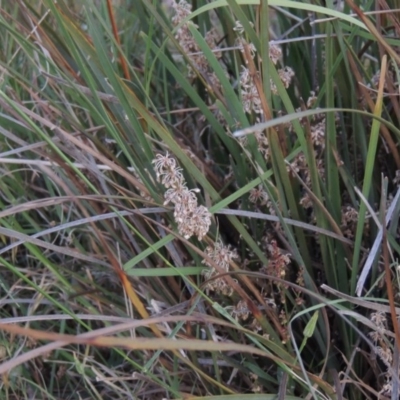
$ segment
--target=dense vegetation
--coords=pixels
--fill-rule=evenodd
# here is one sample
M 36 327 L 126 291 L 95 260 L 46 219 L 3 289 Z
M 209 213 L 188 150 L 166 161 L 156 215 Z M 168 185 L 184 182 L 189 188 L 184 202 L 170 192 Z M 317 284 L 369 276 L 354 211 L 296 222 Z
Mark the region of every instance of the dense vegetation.
M 399 82 L 400 0 L 356 2 L 264 0 L 123 1 L 113 0 L 19 0 L 0 2 L 1 87 L 0 94 L 0 358 L 0 398 L 5 399 L 352 399 L 398 399 L 400 330 L 397 320 L 399 298 L 400 122 Z

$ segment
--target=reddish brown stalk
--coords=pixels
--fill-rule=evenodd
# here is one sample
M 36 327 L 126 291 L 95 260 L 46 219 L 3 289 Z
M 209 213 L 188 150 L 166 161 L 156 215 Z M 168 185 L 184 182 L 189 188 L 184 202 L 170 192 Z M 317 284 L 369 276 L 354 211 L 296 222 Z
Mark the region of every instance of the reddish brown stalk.
M 395 339 L 397 349 L 400 351 L 400 331 L 399 324 L 397 316 L 396 311 L 394 296 L 392 284 L 390 267 L 388 246 L 387 239 L 387 231 L 386 227 L 385 218 L 383 218 L 382 224 L 383 234 L 382 239 L 383 253 L 383 257 L 385 269 L 385 278 L 389 304 L 393 327 L 394 327 Z
M 400 157 L 399 152 L 395 143 L 392 138 L 388 129 L 384 124 L 380 124 L 380 133 L 383 139 L 387 144 L 394 159 L 396 163 L 397 168 L 400 168 Z M 356 82 L 362 82 L 363 80 L 356 63 L 354 60 L 352 53 L 349 50 L 347 53 L 349 64 L 355 78 Z M 368 105 L 369 109 L 373 112 L 375 105 L 366 87 L 361 84 L 358 84 L 359 93 L 365 100 Z
M 112 4 L 112 0 L 107 0 L 107 7 L 112 27 L 114 37 L 119 47 L 121 46 L 120 38 L 118 32 L 117 26 L 113 10 Z M 119 58 L 123 72 L 123 74 L 125 79 L 130 80 L 130 75 L 128 67 L 125 59 L 122 53 L 120 51 L 119 54 Z
M 388 4 L 386 0 L 378 0 L 379 5 L 381 9 L 386 11 L 386 13 L 385 14 L 381 14 L 381 20 L 385 19 L 386 21 L 390 21 L 394 28 L 396 32 L 396 37 L 400 36 L 400 30 L 399 13 L 397 12 L 393 12 L 391 8 Z
M 370 32 L 377 40 L 377 41 L 398 64 L 400 64 L 400 55 L 396 53 L 396 52 L 386 41 L 379 32 L 373 23 L 354 2 L 353 0 L 345 0 L 349 6 L 357 15 L 360 19 L 366 26 Z
M 382 10 L 386 10 L 386 14 L 378 14 L 376 18 L 376 22 L 377 28 L 379 32 L 383 38 L 382 30 L 386 30 L 389 23 L 389 21 L 393 24 L 397 37 L 400 32 L 400 26 L 398 21 L 391 15 L 389 7 L 385 0 L 378 0 L 379 6 Z M 397 99 L 397 92 L 393 80 L 388 72 L 386 72 L 386 84 L 389 95 L 394 111 L 396 115 L 397 119 L 400 119 L 400 110 L 399 103 Z M 384 47 L 380 44 L 379 48 L 381 59 L 385 53 Z
M 51 55 L 51 59 L 65 71 L 67 71 L 76 81 L 80 81 L 80 77 L 76 70 L 67 60 L 60 49 L 48 35 L 41 25 L 42 21 L 38 19 L 34 13 L 28 12 L 29 11 L 25 6 L 23 2 L 19 1 L 19 11 L 27 23 L 28 28 L 22 26 L 22 24 L 18 23 L 18 29 L 21 29 L 21 33 L 24 32 L 30 40 L 35 43 L 39 42 L 42 47 Z M 59 13 L 64 15 L 61 9 L 58 8 Z M 34 27 L 34 31 L 32 28 L 32 23 Z M 4 14 L 3 10 L 1 14 Z M 12 22 L 15 22 L 14 18 Z

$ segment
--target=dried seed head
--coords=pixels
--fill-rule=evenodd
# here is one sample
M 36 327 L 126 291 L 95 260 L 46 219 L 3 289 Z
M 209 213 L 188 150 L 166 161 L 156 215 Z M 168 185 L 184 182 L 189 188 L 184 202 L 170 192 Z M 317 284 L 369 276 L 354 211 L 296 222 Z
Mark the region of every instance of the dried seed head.
M 214 277 L 219 274 L 218 270 L 214 268 L 213 264 L 215 264 L 225 271 L 229 271 L 230 262 L 234 259 L 238 258 L 236 250 L 231 250 L 230 246 L 224 246 L 221 240 L 219 240 L 212 246 L 208 246 L 205 250 L 206 255 L 212 260 L 212 263 L 205 259 L 202 263 L 211 268 L 203 270 L 203 274 L 206 280 L 208 280 Z M 227 284 L 224 278 L 217 278 L 207 283 L 206 289 L 211 291 L 215 291 L 227 296 L 231 296 L 233 293 L 233 288 Z
M 276 44 L 274 42 L 270 42 L 269 45 L 269 57 L 275 66 L 280 59 L 282 55 L 282 51 L 280 47 Z
M 164 193 L 164 206 L 170 203 L 174 204 L 174 219 L 178 226 L 179 233 L 188 239 L 195 234 L 200 241 L 206 235 L 211 224 L 211 214 L 205 206 L 198 206 L 197 199 L 195 192 L 199 192 L 198 188 L 189 190 L 186 186 L 181 170 L 178 166 L 176 160 L 167 153 L 165 156 L 158 154 L 156 158 L 153 162 L 158 181 L 162 183 L 168 190 Z

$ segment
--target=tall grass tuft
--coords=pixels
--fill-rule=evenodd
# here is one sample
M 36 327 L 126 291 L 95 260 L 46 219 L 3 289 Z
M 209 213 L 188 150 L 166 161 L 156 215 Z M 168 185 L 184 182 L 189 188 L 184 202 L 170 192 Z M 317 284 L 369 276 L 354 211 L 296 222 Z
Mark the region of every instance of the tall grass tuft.
M 399 395 L 399 312 L 400 203 L 399 2 L 348 1 L 233 0 L 87 1 L 20 0 L 0 3 L 0 240 L 0 398 L 9 399 L 285 399 L 397 399 Z

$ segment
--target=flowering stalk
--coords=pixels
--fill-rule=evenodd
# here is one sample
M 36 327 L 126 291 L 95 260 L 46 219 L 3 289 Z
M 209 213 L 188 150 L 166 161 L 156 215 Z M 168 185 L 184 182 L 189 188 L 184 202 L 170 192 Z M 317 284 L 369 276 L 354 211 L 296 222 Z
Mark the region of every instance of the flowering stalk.
M 164 195 L 164 206 L 170 203 L 174 204 L 174 217 L 177 224 L 179 233 L 187 239 L 194 235 L 200 240 L 206 235 L 211 224 L 211 214 L 206 207 L 197 204 L 197 198 L 195 194 L 200 189 L 195 189 L 189 190 L 186 185 L 184 178 L 181 172 L 182 170 L 177 164 L 176 160 L 172 157 L 167 152 L 165 156 L 159 153 L 153 161 L 154 167 L 157 177 L 157 181 L 164 185 L 167 189 Z

